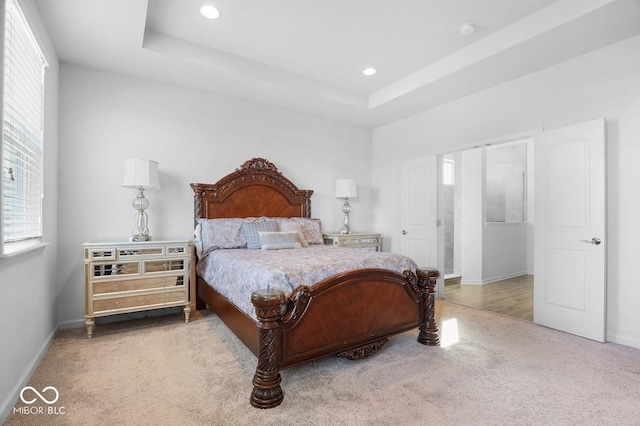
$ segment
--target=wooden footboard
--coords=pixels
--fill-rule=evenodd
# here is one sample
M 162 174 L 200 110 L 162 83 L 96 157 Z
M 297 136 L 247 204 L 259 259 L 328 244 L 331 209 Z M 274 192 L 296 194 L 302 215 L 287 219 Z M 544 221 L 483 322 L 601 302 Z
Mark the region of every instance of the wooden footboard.
M 336 354 L 352 359 L 363 358 L 378 350 L 386 341 L 387 337 L 417 327 L 421 330 L 417 341 L 426 345 L 439 345 L 438 328 L 435 319 L 435 286 L 439 273 L 432 269 L 419 269 L 416 275 L 407 270 L 404 275 L 390 271 L 377 269 L 364 269 L 337 275 L 310 287 L 301 286 L 287 300 L 281 291 L 255 291 L 252 298 L 258 318 L 259 337 L 258 364 L 253 381 L 254 387 L 251 397 L 252 405 L 259 408 L 270 408 L 279 405 L 283 399 L 279 370 L 324 356 Z

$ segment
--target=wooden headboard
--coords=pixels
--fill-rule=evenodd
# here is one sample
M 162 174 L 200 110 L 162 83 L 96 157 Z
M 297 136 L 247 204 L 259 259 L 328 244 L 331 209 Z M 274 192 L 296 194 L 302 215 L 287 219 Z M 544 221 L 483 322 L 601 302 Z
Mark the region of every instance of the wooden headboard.
M 205 218 L 258 217 L 262 216 L 279 217 L 311 217 L 311 208 L 310 199 L 313 190 L 300 190 L 288 179 L 282 175 L 274 164 L 263 158 L 254 158 L 247 161 L 236 170 L 224 177 L 214 184 L 192 183 L 191 187 L 194 192 L 194 220 Z

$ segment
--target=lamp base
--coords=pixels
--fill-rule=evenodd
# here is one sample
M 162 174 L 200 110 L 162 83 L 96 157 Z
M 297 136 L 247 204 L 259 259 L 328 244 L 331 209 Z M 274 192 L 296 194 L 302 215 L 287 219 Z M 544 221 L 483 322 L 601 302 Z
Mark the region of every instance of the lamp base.
M 148 216 L 144 209 L 149 208 L 149 202 L 144 195 L 144 187 L 138 188 L 139 192 L 137 198 L 134 199 L 132 204 L 137 213 L 134 216 L 134 227 L 129 238 L 129 242 L 136 242 L 151 241 L 147 224 L 148 224 Z
M 351 211 L 351 207 L 348 201 L 348 197 L 347 199 L 346 197 L 343 205 L 342 210 L 344 214 L 344 219 L 343 226 L 340 232 L 340 234 L 348 234 L 351 232 L 350 227 L 349 218 L 349 214 Z

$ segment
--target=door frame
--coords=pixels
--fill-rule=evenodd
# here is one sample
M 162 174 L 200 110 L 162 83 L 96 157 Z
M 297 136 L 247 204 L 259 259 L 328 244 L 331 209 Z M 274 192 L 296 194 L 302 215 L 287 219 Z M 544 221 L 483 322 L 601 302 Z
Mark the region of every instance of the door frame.
M 443 187 L 441 164 L 444 156 L 449 153 L 477 148 L 482 146 L 499 145 L 523 139 L 534 139 L 533 146 L 535 152 L 535 143 L 536 135 L 545 131 L 544 127 L 539 129 L 534 129 L 498 138 L 481 141 L 472 148 L 461 149 L 456 151 L 450 151 L 446 153 L 438 155 L 438 186 L 438 207 L 437 211 L 438 219 L 438 223 L 441 224 L 443 215 L 443 201 L 441 196 Z M 444 230 L 442 226 L 438 226 L 438 266 L 440 270 L 444 272 Z M 606 204 L 607 198 L 607 187 L 606 182 L 607 178 L 606 161 L 606 119 L 603 118 L 605 128 L 604 132 L 605 144 L 605 154 L 604 189 L 605 211 L 604 215 L 605 219 L 605 235 L 607 225 L 606 221 L 607 213 L 607 208 Z M 606 329 L 607 308 L 606 295 L 606 285 L 607 277 L 606 273 L 607 267 L 607 255 L 605 252 L 605 275 L 604 277 L 605 281 L 604 318 L 605 318 L 604 339 L 606 341 L 607 330 Z M 437 297 L 441 298 L 444 297 L 444 273 L 442 273 L 442 280 L 438 282 L 437 291 Z M 582 123 L 574 123 L 564 125 L 558 128 L 570 127 Z M 533 243 L 530 247 L 535 251 L 535 238 Z M 533 221 L 533 225 L 535 228 L 536 219 L 534 214 Z M 533 272 L 535 276 L 535 263 L 534 261 Z M 532 220 L 528 217 L 528 221 Z
M 438 233 L 437 245 L 438 269 L 442 273 L 436 287 L 436 297 L 444 299 L 445 283 L 445 279 L 444 268 L 445 264 L 444 241 L 444 229 L 442 225 L 441 227 L 444 207 L 442 197 L 443 189 L 442 161 L 445 155 L 452 153 L 466 151 L 483 147 L 493 146 L 507 144 L 526 139 L 533 139 L 537 133 L 544 131 L 544 128 L 535 128 L 499 137 L 486 139 L 476 142 L 473 146 L 443 153 L 437 154 L 437 170 L 438 176 L 437 195 L 438 209 L 437 207 Z

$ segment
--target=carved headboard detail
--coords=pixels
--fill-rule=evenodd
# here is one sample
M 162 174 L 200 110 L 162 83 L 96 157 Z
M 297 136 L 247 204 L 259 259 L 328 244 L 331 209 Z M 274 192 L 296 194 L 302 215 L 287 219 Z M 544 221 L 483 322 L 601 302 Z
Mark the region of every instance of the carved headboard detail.
M 311 208 L 310 199 L 313 190 L 301 190 L 288 179 L 282 175 L 274 164 L 263 158 L 254 158 L 247 161 L 234 171 L 213 184 L 195 183 L 190 184 L 194 194 L 194 220 L 201 218 L 258 217 L 262 216 L 281 217 L 311 217 Z

